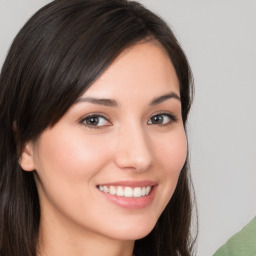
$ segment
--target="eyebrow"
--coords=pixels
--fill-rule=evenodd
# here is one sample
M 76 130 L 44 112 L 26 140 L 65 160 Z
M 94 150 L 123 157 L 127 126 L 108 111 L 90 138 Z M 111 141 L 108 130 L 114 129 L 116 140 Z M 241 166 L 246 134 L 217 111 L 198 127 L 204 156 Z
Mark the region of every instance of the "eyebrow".
M 117 101 L 116 101 L 112 99 L 103 99 L 105 98 L 100 99 L 100 98 L 87 97 L 85 98 L 80 98 L 75 102 L 87 102 L 95 104 L 107 106 L 112 107 L 117 107 L 118 105 Z
M 171 93 L 163 95 L 152 100 L 153 101 L 149 104 L 152 105 L 156 105 L 161 103 L 167 100 L 172 98 L 176 99 L 180 101 L 180 98 L 176 93 L 172 92 Z
M 88 102 L 94 104 L 106 106 L 111 107 L 118 107 L 119 105 L 117 101 L 112 99 L 99 98 L 89 97 L 85 97 L 77 99 L 76 103 L 83 102 Z M 176 99 L 180 101 L 180 98 L 176 93 L 172 92 L 171 93 L 163 95 L 152 100 L 149 105 L 151 105 L 151 106 L 159 104 L 167 100 L 172 98 Z

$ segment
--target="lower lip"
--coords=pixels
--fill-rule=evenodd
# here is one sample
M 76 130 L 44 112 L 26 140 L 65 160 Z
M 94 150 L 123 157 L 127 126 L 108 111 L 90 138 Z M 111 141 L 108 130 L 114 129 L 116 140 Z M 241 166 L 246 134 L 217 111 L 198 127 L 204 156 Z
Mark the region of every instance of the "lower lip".
M 108 200 L 117 205 L 124 208 L 133 209 L 141 209 L 146 207 L 150 205 L 155 197 L 156 189 L 157 186 L 153 186 L 149 194 L 149 195 L 137 198 L 131 197 L 133 198 L 126 197 L 122 197 L 114 195 L 112 195 L 108 193 L 101 192 Z

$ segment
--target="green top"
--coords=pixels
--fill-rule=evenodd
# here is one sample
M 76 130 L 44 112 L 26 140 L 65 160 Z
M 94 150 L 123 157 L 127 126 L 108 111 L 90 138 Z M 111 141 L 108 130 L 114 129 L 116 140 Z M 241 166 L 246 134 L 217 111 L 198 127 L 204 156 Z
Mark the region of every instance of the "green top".
M 241 231 L 237 233 L 228 240 L 223 246 L 219 248 L 215 254 L 212 256 L 256 256 L 256 217 L 254 217 L 254 219 L 249 222 Z

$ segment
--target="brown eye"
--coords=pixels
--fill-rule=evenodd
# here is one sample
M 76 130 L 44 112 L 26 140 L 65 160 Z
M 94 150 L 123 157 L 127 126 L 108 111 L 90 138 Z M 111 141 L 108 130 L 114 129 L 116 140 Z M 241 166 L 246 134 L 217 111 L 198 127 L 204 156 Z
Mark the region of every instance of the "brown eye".
M 98 125 L 99 123 L 99 117 L 89 117 L 85 119 L 86 123 L 86 124 L 91 125 Z
M 106 126 L 110 125 L 109 121 L 104 117 L 99 115 L 92 115 L 88 116 L 82 119 L 81 123 L 89 127 L 97 128 L 98 127 Z
M 164 119 L 162 115 L 158 115 L 154 116 L 150 119 L 153 125 L 154 124 L 162 124 L 163 123 L 163 119 Z
M 153 116 L 149 119 L 148 124 L 153 125 L 163 125 L 172 123 L 172 122 L 177 120 L 173 115 L 168 113 L 168 114 L 166 113 L 164 114 L 158 114 Z

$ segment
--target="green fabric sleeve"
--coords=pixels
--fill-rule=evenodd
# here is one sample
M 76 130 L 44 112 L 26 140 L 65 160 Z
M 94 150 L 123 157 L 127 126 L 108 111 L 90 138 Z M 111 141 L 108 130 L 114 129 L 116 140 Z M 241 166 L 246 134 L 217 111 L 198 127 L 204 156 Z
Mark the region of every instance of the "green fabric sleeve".
M 233 236 L 228 240 L 226 244 L 225 244 L 217 250 L 217 252 L 212 256 L 256 256 L 256 217 L 254 217 L 254 219 L 250 222 L 239 232 Z

